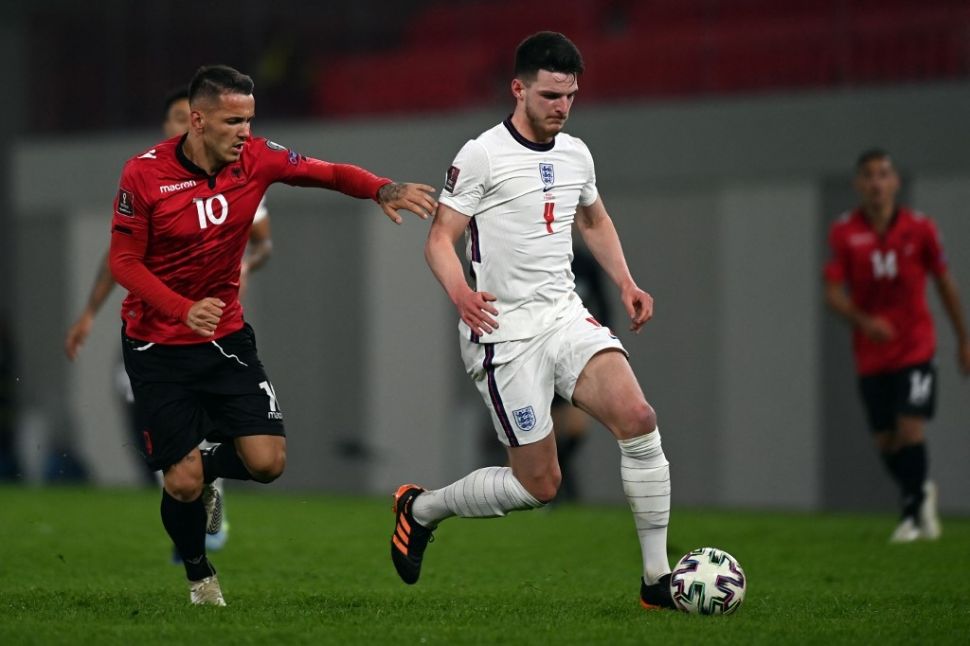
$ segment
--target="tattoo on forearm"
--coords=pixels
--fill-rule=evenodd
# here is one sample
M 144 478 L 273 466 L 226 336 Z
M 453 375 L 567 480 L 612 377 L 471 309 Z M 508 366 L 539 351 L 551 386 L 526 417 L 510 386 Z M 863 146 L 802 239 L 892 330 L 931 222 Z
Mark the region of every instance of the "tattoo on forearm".
M 392 182 L 381 187 L 378 192 L 378 196 L 381 203 L 383 203 L 400 198 L 404 193 L 406 189 L 406 185 L 401 183 Z

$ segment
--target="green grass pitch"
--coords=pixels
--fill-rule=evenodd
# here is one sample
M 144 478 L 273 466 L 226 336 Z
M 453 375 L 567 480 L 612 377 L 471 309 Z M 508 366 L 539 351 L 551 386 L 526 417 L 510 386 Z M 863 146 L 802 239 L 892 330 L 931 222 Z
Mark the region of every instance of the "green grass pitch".
M 641 609 L 638 604 L 639 552 L 629 512 L 622 507 L 570 507 L 516 514 L 500 520 L 452 520 L 443 525 L 427 553 L 422 580 L 415 586 L 400 584 L 390 563 L 388 542 L 393 522 L 389 497 L 381 500 L 296 494 L 228 492 L 227 509 L 233 527 L 227 548 L 213 556 L 229 607 L 190 607 L 182 569 L 169 564 L 169 547 L 159 519 L 157 493 L 151 491 L 0 488 L 0 644 L 138 644 L 218 643 L 233 644 L 593 644 L 781 644 L 925 644 L 970 644 L 970 519 L 946 519 L 941 541 L 900 546 L 885 543 L 895 520 L 887 515 L 830 515 L 710 511 L 673 509 L 669 540 L 672 561 L 689 549 L 710 544 L 728 550 L 741 561 L 749 580 L 746 603 L 731 617 L 703 617 Z

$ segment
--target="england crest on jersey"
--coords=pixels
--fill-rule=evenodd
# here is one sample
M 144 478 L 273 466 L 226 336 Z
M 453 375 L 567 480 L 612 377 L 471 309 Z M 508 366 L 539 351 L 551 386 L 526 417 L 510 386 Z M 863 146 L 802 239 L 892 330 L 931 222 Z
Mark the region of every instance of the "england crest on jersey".
M 540 178 L 543 184 L 543 192 L 550 190 L 553 186 L 555 182 L 554 168 L 552 163 L 540 163 L 539 168 Z
M 515 422 L 519 429 L 525 432 L 532 430 L 535 426 L 536 420 L 535 414 L 532 406 L 527 406 L 527 407 L 513 411 L 513 415 Z

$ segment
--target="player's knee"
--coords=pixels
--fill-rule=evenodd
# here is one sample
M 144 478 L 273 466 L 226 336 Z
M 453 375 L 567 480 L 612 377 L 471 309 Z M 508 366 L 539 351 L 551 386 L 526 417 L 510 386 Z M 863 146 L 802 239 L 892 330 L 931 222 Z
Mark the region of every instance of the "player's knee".
M 552 472 L 526 479 L 522 484 L 525 489 L 537 500 L 543 503 L 547 503 L 551 501 L 556 497 L 562 479 L 561 472 L 558 468 Z
M 285 469 L 286 457 L 286 453 L 284 447 L 277 450 L 264 452 L 257 456 L 246 460 L 246 467 L 252 475 L 255 480 L 261 483 L 270 483 L 279 477 Z
M 654 431 L 657 427 L 657 416 L 652 406 L 644 400 L 642 400 L 629 407 L 623 420 L 618 429 L 618 433 L 619 439 L 629 439 L 641 436 Z
M 166 491 L 174 498 L 180 502 L 188 503 L 196 500 L 201 496 L 204 484 L 201 474 L 196 474 L 184 469 L 178 469 L 172 468 L 164 475 L 164 486 Z
M 906 446 L 914 445 L 923 443 L 925 439 L 923 428 L 921 424 L 901 424 L 896 434 L 896 440 L 897 448 L 902 448 Z

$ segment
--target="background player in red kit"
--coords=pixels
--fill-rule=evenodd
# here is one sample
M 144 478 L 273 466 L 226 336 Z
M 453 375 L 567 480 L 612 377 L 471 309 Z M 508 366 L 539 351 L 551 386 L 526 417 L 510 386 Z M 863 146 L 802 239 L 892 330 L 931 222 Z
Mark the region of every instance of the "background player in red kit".
M 924 431 L 926 421 L 933 416 L 936 396 L 935 333 L 925 294 L 927 273 L 932 276 L 958 340 L 958 363 L 963 374 L 970 374 L 970 341 L 954 280 L 948 271 L 937 228 L 930 218 L 895 203 L 900 181 L 889 154 L 881 149 L 864 152 L 857 161 L 854 185 L 861 199 L 860 207 L 844 215 L 832 226 L 829 239 L 832 255 L 825 267 L 826 303 L 853 325 L 853 346 L 861 393 L 878 450 L 902 493 L 902 520 L 890 538 L 894 543 L 938 538 L 941 530 L 936 511 L 936 486 L 928 480 L 928 462 Z
M 117 281 L 130 291 L 122 306 L 122 347 L 150 466 L 164 472 L 161 512 L 163 525 L 182 556 L 194 604 L 225 605 L 216 574 L 205 553 L 206 512 L 201 497 L 204 484 L 220 477 L 271 482 L 282 473 L 286 461 L 283 416 L 276 394 L 258 358 L 253 330 L 244 320 L 238 299 L 239 265 L 259 200 L 272 182 L 337 190 L 353 197 L 374 199 L 394 222 L 402 222 L 397 209 L 407 209 L 425 218 L 436 208 L 430 185 L 394 183 L 353 165 L 329 163 L 304 156 L 250 133 L 255 111 L 252 79 L 227 66 L 201 67 L 188 86 L 191 110 L 189 133 L 160 143 L 129 161 L 124 168 L 114 206 L 109 265 Z M 206 416 L 231 440 L 203 453 L 197 447 L 207 426 Z

